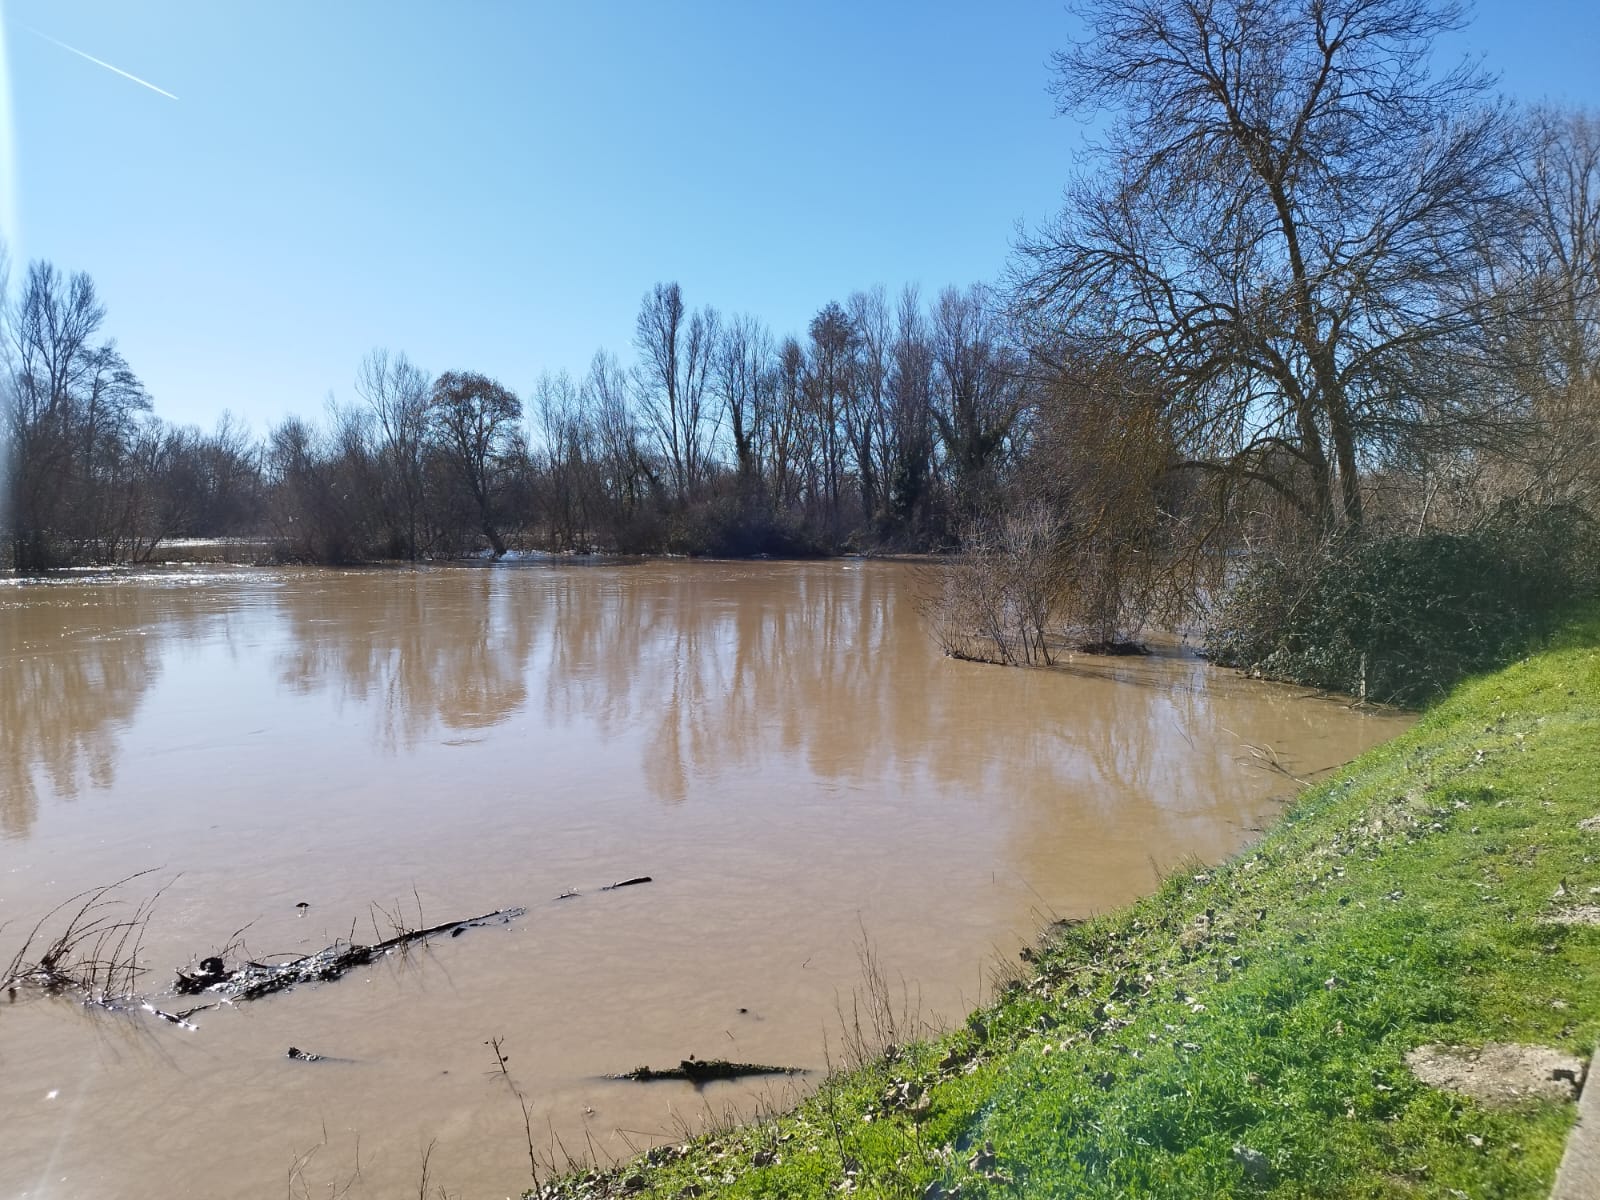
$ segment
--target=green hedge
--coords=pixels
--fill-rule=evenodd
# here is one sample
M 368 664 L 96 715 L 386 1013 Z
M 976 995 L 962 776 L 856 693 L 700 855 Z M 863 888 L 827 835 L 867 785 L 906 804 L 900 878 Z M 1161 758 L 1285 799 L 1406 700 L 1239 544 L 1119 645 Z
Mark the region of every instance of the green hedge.
M 1504 665 L 1538 643 L 1572 602 L 1600 595 L 1600 526 L 1577 509 L 1507 504 L 1484 526 L 1469 532 L 1345 539 L 1300 556 L 1251 560 L 1207 630 L 1205 650 L 1217 663 L 1248 669 L 1266 676 L 1404 705 L 1425 703 L 1465 676 Z

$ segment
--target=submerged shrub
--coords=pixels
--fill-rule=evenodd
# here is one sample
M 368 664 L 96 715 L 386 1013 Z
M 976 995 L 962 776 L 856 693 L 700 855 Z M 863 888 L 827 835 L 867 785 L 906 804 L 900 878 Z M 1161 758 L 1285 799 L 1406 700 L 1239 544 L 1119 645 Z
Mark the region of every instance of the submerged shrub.
M 1527 650 L 1552 627 L 1559 613 L 1574 601 L 1600 594 L 1600 532 L 1593 519 L 1574 509 L 1506 505 L 1487 523 L 1469 532 L 1376 537 L 1332 543 L 1301 554 L 1253 561 L 1245 568 L 1207 630 L 1204 648 L 1213 661 L 1276 678 L 1392 703 L 1415 705 L 1433 698 L 1464 676 L 1502 665 Z

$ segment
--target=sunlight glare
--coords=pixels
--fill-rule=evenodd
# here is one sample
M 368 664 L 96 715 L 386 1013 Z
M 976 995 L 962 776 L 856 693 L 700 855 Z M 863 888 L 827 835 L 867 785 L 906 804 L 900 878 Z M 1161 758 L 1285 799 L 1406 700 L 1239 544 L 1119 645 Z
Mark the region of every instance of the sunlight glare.
M 4 0 L 0 0 L 0 245 L 12 265 L 16 263 L 20 248 L 18 222 L 18 197 L 19 185 L 16 167 L 14 122 L 11 93 L 11 77 Z
M 11 98 L 11 75 L 7 42 L 4 0 L 0 0 L 0 371 L 10 361 L 4 341 L 6 307 L 9 302 L 8 269 L 20 252 L 17 217 L 17 195 L 19 188 L 16 166 L 14 125 Z M 9 526 L 8 432 L 5 424 L 0 421 L 0 537 Z M 0 404 L 9 399 L 7 380 L 0 377 Z

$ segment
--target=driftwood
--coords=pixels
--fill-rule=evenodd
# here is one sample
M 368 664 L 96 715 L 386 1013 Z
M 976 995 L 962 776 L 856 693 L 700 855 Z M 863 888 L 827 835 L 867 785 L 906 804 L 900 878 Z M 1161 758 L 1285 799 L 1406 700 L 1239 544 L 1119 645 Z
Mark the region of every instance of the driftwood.
M 477 917 L 444 923 L 423 929 L 402 932 L 396 936 L 371 945 L 341 942 L 314 953 L 276 964 L 247 961 L 230 970 L 220 957 L 203 958 L 194 972 L 178 971 L 175 987 L 180 994 L 212 993 L 233 1001 L 254 1000 L 301 984 L 334 980 L 357 967 L 366 965 L 393 951 L 439 935 L 459 936 L 465 929 L 506 923 L 525 914 L 525 908 L 509 908 Z
M 723 1059 L 699 1060 L 691 1056 L 676 1067 L 660 1069 L 641 1066 L 629 1072 L 607 1076 L 612 1079 L 645 1082 L 664 1080 L 682 1080 L 700 1084 L 711 1081 L 733 1079 L 748 1076 L 802 1073 L 802 1068 L 731 1062 Z
M 304 1050 L 295 1046 L 290 1046 L 287 1051 L 285 1057 L 294 1061 L 308 1063 L 349 1063 L 354 1060 L 344 1058 L 340 1058 Z
M 606 885 L 601 886 L 598 890 L 603 891 L 609 891 L 653 882 L 653 877 L 646 875 L 632 877 Z M 570 889 L 553 898 L 557 901 L 580 897 L 582 893 L 577 889 Z

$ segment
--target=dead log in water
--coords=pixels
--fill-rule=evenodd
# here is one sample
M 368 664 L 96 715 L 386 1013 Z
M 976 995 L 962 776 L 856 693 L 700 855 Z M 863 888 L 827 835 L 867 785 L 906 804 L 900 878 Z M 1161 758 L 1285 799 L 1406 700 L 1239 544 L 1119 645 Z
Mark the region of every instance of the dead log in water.
M 656 1069 L 646 1066 L 640 1066 L 629 1072 L 607 1076 L 612 1079 L 645 1082 L 664 1080 L 680 1080 L 700 1084 L 711 1081 L 734 1079 L 749 1076 L 803 1073 L 803 1068 L 732 1062 L 724 1059 L 700 1060 L 692 1056 L 673 1068 Z
M 601 886 L 598 890 L 604 892 L 653 882 L 653 877 L 648 875 L 641 875 L 632 877 L 606 885 Z M 554 897 L 555 901 L 560 901 L 580 897 L 583 893 L 575 888 L 571 888 Z
M 212 993 L 232 1001 L 253 1000 L 302 984 L 335 980 L 356 967 L 367 965 L 392 952 L 440 935 L 458 936 L 469 928 L 506 923 L 526 914 L 526 909 L 517 907 L 415 930 L 405 930 L 391 938 L 369 945 L 341 941 L 320 951 L 279 963 L 247 961 L 230 970 L 220 957 L 203 958 L 194 972 L 178 971 L 175 986 L 180 994 Z

